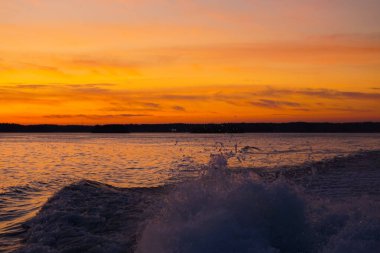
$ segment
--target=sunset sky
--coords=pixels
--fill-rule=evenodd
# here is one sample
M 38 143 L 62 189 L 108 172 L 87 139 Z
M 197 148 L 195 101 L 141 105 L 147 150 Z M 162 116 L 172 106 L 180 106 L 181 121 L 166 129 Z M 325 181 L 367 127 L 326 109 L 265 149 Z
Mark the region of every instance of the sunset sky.
M 6 0 L 0 0 L 0 122 L 31 124 L 46 123 L 67 124 L 196 122 L 227 122 L 350 121 L 380 121 L 380 0 L 193 0 Z

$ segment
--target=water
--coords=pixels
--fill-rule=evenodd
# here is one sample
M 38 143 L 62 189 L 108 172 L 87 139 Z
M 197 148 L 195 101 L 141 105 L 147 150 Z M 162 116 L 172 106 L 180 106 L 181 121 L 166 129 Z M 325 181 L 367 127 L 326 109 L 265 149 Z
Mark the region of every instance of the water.
M 207 134 L 0 134 L 0 252 L 10 252 L 19 248 L 20 252 L 253 252 L 372 252 L 379 251 L 380 226 L 378 198 L 380 194 L 380 134 L 232 134 L 221 135 Z

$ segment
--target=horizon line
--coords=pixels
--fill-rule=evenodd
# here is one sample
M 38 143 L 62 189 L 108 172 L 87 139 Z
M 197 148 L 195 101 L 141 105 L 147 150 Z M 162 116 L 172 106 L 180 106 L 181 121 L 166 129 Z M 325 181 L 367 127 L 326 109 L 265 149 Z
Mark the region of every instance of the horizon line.
M 380 124 L 380 121 L 345 121 L 341 122 L 327 121 L 289 121 L 287 122 L 227 122 L 217 123 L 213 122 L 197 123 L 178 122 L 164 123 L 108 123 L 104 124 L 100 123 L 90 124 L 54 124 L 46 123 L 26 124 L 20 123 L 4 122 L 0 122 L 0 125 L 8 125 L 31 126 L 96 126 L 119 125 L 221 125 L 244 124 L 297 124 L 295 123 L 302 124 L 358 124 L 371 123 Z

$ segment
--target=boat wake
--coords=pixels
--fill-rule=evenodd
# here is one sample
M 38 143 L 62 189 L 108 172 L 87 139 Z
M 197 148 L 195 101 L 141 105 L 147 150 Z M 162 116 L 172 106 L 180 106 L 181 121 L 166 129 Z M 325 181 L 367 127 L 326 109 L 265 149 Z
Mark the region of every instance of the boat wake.
M 246 170 L 228 170 L 228 159 L 223 154 L 213 155 L 209 164 L 200 177 L 178 184 L 163 187 L 122 189 L 91 181 L 83 181 L 67 186 L 55 194 L 44 206 L 37 216 L 24 224 L 26 231 L 23 246 L 15 252 L 21 253 L 42 252 L 155 252 L 159 253 L 232 252 L 257 252 L 261 253 L 288 252 L 343 252 L 380 252 L 380 151 L 370 151 L 292 168 L 268 171 Z

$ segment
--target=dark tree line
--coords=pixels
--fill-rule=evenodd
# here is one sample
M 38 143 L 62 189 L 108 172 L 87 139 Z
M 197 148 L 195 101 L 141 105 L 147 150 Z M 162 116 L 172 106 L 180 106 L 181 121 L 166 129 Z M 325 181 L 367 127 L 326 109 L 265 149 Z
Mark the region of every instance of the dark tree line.
M 29 133 L 27 132 L 40 133 L 58 132 L 67 133 L 73 132 L 82 133 L 119 133 L 142 132 L 178 132 L 201 133 L 380 133 L 380 122 L 337 123 L 316 123 L 295 122 L 291 123 L 237 123 L 215 124 L 184 124 L 180 123 L 176 124 L 122 124 L 100 125 L 32 125 L 6 124 L 0 124 L 0 132 L 8 132 Z

